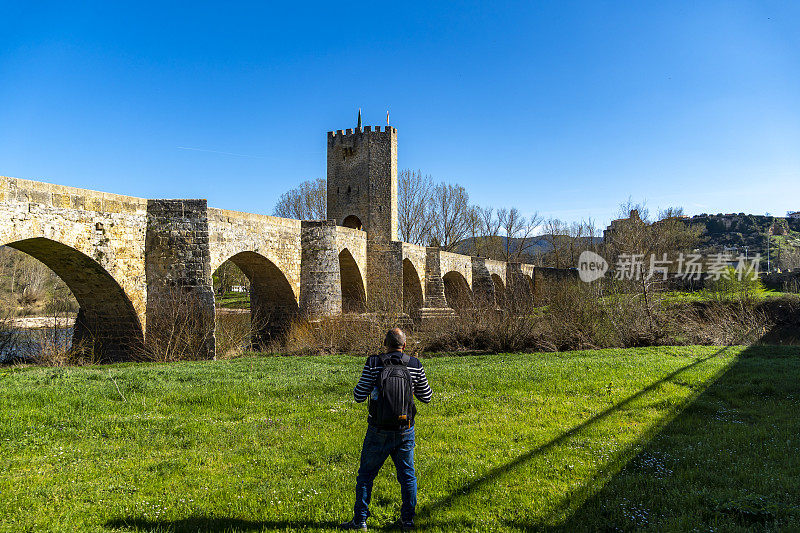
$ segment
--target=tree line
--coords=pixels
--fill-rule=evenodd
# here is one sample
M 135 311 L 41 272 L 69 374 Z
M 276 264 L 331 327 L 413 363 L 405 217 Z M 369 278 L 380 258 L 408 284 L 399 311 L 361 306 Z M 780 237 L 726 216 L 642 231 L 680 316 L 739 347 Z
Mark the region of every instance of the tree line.
M 537 211 L 525 217 L 517 207 L 494 209 L 473 204 L 466 189 L 459 184 L 434 181 L 430 175 L 424 175 L 421 171 L 403 170 L 398 174 L 398 227 L 399 237 L 402 241 L 423 246 L 437 246 L 444 250 L 509 261 L 532 260 L 534 246 L 538 241 L 536 231 L 544 223 Z M 283 194 L 272 211 L 275 216 L 305 220 L 326 218 L 326 179 L 308 180 Z M 556 224 L 560 229 L 562 224 Z

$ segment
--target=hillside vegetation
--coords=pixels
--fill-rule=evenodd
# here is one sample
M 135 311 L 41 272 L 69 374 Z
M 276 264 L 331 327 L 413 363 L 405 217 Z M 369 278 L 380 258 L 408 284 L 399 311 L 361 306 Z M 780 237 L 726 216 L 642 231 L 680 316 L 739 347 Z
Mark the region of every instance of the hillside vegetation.
M 690 226 L 701 228 L 702 248 L 709 250 L 719 251 L 724 248 L 736 248 L 739 253 L 745 253 L 745 247 L 750 256 L 760 253 L 766 262 L 767 244 L 769 238 L 771 259 L 781 268 L 791 269 L 800 267 L 800 219 L 756 215 L 736 214 L 701 215 L 695 216 L 688 220 Z

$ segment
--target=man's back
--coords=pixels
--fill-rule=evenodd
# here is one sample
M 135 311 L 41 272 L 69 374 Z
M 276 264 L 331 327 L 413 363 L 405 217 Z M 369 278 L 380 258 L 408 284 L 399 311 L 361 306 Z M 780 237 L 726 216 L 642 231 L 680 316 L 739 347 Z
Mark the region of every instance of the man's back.
M 374 355 L 367 358 L 359 381 L 354 390 L 355 401 L 360 403 L 367 399 L 378 384 L 380 374 L 385 366 L 380 355 Z M 415 397 L 424 404 L 430 402 L 432 395 L 432 391 L 427 380 L 424 369 L 417 357 L 409 357 L 407 366 L 412 382 L 412 390 Z M 403 356 L 402 352 L 397 351 L 386 354 L 390 357 L 398 359 Z M 374 414 L 371 408 L 368 423 L 374 424 Z M 413 415 L 408 425 L 414 425 Z

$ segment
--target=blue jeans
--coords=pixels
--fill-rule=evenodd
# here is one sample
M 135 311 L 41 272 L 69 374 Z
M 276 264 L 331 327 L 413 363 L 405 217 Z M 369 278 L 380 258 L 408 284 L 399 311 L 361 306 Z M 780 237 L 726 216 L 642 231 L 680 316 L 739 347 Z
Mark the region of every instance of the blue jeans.
M 416 505 L 417 483 L 414 467 L 413 455 L 415 443 L 415 435 L 414 426 L 408 429 L 395 431 L 378 429 L 372 426 L 368 426 L 362 449 L 356 487 L 356 500 L 354 508 L 354 517 L 356 521 L 365 521 L 370 514 L 368 509 L 374 480 L 387 457 L 391 456 L 397 472 L 397 478 L 400 484 L 402 501 L 401 518 L 402 522 L 409 522 L 413 520 Z

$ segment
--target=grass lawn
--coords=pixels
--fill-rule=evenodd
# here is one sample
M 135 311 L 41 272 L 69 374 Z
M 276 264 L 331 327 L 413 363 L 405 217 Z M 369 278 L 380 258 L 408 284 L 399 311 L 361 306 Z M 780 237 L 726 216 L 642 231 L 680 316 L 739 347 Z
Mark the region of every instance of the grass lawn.
M 215 302 L 216 306 L 224 308 L 246 309 L 250 309 L 250 298 L 249 293 L 226 292 L 223 296 L 216 295 Z
M 631 530 L 688 531 L 800 530 L 800 348 L 757 347 L 753 348 L 676 347 L 515 355 L 440 357 L 423 361 L 435 392 L 432 404 L 419 406 L 416 456 L 419 481 L 418 525 L 425 531 Z M 169 364 L 132 364 L 76 368 L 8 368 L 0 370 L 0 529 L 11 531 L 323 531 L 351 517 L 355 471 L 365 428 L 365 405 L 353 403 L 351 392 L 364 361 L 359 357 L 250 357 L 227 361 Z M 389 462 L 376 480 L 370 528 L 388 528 L 399 514 L 399 489 Z
M 682 304 L 689 303 L 723 301 L 734 302 L 741 298 L 740 294 L 723 295 L 707 290 L 699 290 L 697 291 L 671 291 L 665 292 L 660 295 L 666 304 Z M 772 298 L 797 297 L 795 293 L 790 293 L 764 289 L 755 296 L 756 300 L 761 301 Z

